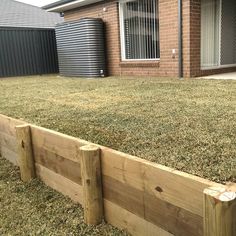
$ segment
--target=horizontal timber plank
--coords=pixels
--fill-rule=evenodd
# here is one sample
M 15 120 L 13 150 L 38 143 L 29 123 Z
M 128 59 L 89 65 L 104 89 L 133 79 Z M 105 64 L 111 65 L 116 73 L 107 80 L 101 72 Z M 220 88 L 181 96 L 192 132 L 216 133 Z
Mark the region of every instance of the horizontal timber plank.
M 111 202 L 105 199 L 104 202 L 105 220 L 109 223 L 121 229 L 125 229 L 133 235 L 140 236 L 146 235 L 144 236 L 172 236 L 174 235 L 162 229 L 138 216 Z
M 79 162 L 80 160 L 80 152 L 79 148 L 82 146 L 90 144 L 89 142 L 82 140 L 66 135 L 50 130 L 43 128 L 37 126 L 31 125 L 31 131 L 33 147 L 41 147 L 46 150 L 56 154 L 59 156 L 75 161 Z
M 133 188 L 145 192 L 154 197 L 158 200 L 159 199 L 186 210 L 202 217 L 203 215 L 203 190 L 210 186 L 223 186 L 216 183 L 188 174 L 154 163 L 107 148 L 102 147 L 102 172 L 104 176 L 112 177 L 112 178 Z
M 136 189 L 132 187 L 125 183 L 120 182 L 110 177 L 103 175 L 103 190 L 104 198 L 109 201 L 140 217 L 177 236 L 189 235 L 194 236 L 199 236 L 203 234 L 203 218 L 184 209 L 171 204 L 164 201 L 159 198 L 157 198 L 153 195 L 151 195 L 144 191 Z
M 56 173 L 61 175 L 80 185 L 82 184 L 81 181 L 81 169 L 80 165 L 77 161 L 73 161 L 69 159 L 62 157 L 57 154 L 44 149 L 45 148 L 41 147 L 34 146 L 33 153 L 34 151 L 34 158 L 36 163 L 41 165 L 55 172 Z
M 37 164 L 35 165 L 36 169 L 36 173 L 39 178 L 47 185 L 57 191 L 71 198 L 72 200 L 81 204 L 83 203 L 83 199 L 82 186 L 78 184 L 77 184 L 70 180 L 46 168 L 41 165 Z
M 101 159 L 103 182 L 104 203 L 105 215 L 107 221 L 117 227 L 126 229 L 131 233 L 135 235 L 152 235 L 169 236 L 173 235 L 190 236 L 199 236 L 203 234 L 203 190 L 212 186 L 224 186 L 183 172 L 182 172 L 123 153 L 104 147 L 96 145 L 101 148 Z M 35 162 L 36 162 L 36 173 L 46 184 L 77 202 L 83 203 L 80 160 L 81 158 L 80 147 L 91 143 L 86 141 L 33 125 L 31 125 L 31 129 Z M 18 159 L 15 126 L 27 123 L 20 120 L 16 120 L 0 114 L 0 154 L 14 164 L 18 166 L 17 159 Z M 230 183 L 230 191 L 236 191 L 236 184 Z
M 18 159 L 18 154 L 15 152 L 14 152 L 6 147 L 2 145 L 1 148 L 1 156 L 9 161 L 13 164 L 17 166 L 19 166 Z
M 3 146 L 7 147 L 10 150 L 17 153 L 17 140 L 15 136 L 9 135 L 5 133 L 1 132 L 0 133 L 0 145 Z
M 19 120 L 8 117 L 4 115 L 1 115 L 0 113 L 0 132 L 2 132 L 9 135 L 16 137 L 16 135 L 15 126 L 20 125 L 26 124 L 26 122 Z

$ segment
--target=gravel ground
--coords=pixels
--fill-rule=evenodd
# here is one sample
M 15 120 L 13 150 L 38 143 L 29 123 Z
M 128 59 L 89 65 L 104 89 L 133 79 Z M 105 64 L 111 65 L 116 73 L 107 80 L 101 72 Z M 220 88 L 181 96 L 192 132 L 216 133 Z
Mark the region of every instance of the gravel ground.
M 104 223 L 96 227 L 88 226 L 83 222 L 83 211 L 80 205 L 74 203 L 69 199 L 48 187 L 43 184 L 42 182 L 36 179 L 28 184 L 24 184 L 20 179 L 20 174 L 18 168 L 14 166 L 4 159 L 0 157 L 0 231 L 0 235 L 17 235 L 21 236 L 28 235 L 53 235 L 57 236 L 74 235 L 79 235 L 83 236 L 92 235 L 119 236 L 127 234 L 118 230 L 110 225 Z
M 89 80 L 74 78 L 62 78 L 55 76 L 35 76 L 37 77 L 17 78 L 0 80 L 0 113 L 30 122 L 74 136 L 119 150 L 149 160 L 218 182 L 224 183 L 228 181 L 236 182 L 236 81 L 222 80 L 188 80 L 144 78 L 110 78 Z

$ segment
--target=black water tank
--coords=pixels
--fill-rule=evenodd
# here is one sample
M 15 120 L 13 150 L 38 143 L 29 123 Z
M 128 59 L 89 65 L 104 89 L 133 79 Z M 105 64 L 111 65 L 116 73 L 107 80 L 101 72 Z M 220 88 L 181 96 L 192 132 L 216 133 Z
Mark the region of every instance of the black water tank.
M 84 18 L 78 21 L 70 22 L 63 23 L 56 26 L 56 35 L 58 55 L 60 75 L 67 76 L 95 77 L 101 77 L 106 76 L 107 71 L 106 71 L 105 48 L 105 42 L 104 23 L 102 19 L 88 18 Z

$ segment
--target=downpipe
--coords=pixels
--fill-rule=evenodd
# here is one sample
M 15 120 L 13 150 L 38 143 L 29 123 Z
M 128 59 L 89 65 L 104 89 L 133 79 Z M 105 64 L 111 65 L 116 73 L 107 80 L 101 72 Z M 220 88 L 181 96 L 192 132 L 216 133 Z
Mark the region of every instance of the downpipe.
M 178 55 L 178 75 L 179 79 L 183 79 L 183 37 L 183 31 L 182 12 L 182 0 L 178 0 L 178 46 L 179 50 Z

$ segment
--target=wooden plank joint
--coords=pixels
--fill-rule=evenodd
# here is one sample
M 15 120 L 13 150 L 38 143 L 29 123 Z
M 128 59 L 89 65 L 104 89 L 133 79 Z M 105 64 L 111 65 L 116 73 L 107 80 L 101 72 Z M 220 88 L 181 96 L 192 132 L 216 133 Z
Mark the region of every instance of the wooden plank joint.
M 204 236 L 236 236 L 236 192 L 230 190 L 225 187 L 211 187 L 204 190 Z

